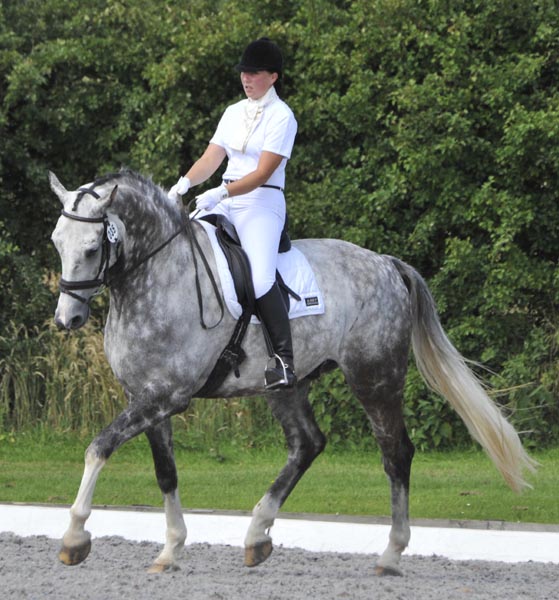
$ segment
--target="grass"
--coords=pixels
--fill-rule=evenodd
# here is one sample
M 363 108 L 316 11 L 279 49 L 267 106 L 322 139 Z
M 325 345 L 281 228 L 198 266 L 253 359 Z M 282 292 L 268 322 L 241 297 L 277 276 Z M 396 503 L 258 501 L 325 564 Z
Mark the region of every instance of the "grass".
M 556 498 L 556 474 L 559 461 L 559 448 L 536 454 L 542 468 L 531 478 L 534 488 L 518 496 L 509 490 L 484 454 L 479 451 L 443 453 L 418 453 L 414 461 L 410 499 L 411 518 L 494 520 L 518 522 L 559 523 L 559 505 Z M 186 450 L 179 436 L 176 454 L 184 508 L 238 510 L 250 510 L 278 474 L 285 460 L 285 451 L 278 447 L 261 450 L 229 447 L 203 452 Z M 21 434 L 16 437 L 6 435 L 0 436 L 0 501 L 71 504 L 78 489 L 83 467 L 83 452 L 88 443 L 74 436 Z M 282 509 L 286 512 L 380 516 L 389 515 L 389 487 L 378 452 L 328 449 L 315 463 L 298 485 Z M 161 495 L 155 482 L 149 446 L 142 436 L 128 443 L 113 456 L 102 473 L 95 492 L 94 503 L 101 505 L 136 505 L 161 506 Z

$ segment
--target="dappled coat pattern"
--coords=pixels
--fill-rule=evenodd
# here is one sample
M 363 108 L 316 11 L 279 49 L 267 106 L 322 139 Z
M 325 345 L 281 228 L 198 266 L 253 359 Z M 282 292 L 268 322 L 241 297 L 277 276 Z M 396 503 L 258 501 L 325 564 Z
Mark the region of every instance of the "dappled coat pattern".
M 266 351 L 260 325 L 250 324 L 244 344 L 247 356 L 238 379 L 231 373 L 215 393 L 215 398 L 264 395 L 285 434 L 289 454 L 285 465 L 256 507 L 245 540 L 245 563 L 251 567 L 267 559 L 273 549 L 269 529 L 286 498 L 326 443 L 314 417 L 307 397 L 311 381 L 337 365 L 366 412 L 383 455 L 383 464 L 391 485 L 392 526 L 387 547 L 375 566 L 378 574 L 399 574 L 399 560 L 410 539 L 408 510 L 409 478 L 414 450 L 403 421 L 402 396 L 410 342 L 420 371 L 429 385 L 446 397 L 513 489 L 524 487 L 523 470 L 535 466 L 523 449 L 515 430 L 503 417 L 442 330 L 430 292 L 420 275 L 405 263 L 338 240 L 318 239 L 293 242 L 310 261 L 325 299 L 326 313 L 293 320 L 294 353 L 300 381 L 294 390 L 265 392 L 262 364 Z M 164 496 L 167 525 L 166 544 L 150 570 L 161 571 L 177 566 L 187 534 L 177 490 L 177 476 L 172 447 L 171 416 L 184 411 L 209 376 L 235 325 L 233 318 L 226 314 L 219 326 L 208 330 L 201 325 L 194 281 L 195 257 L 188 236 L 195 236 L 215 273 L 215 266 L 207 237 L 199 226 L 163 245 L 184 226 L 186 217 L 156 184 L 130 171 L 123 171 L 69 192 L 51 173 L 51 186 L 65 207 L 52 236 L 62 262 L 62 277 L 70 286 L 96 279 L 106 230 L 104 218 L 117 229 L 110 246 L 105 276 L 110 288 L 110 307 L 105 329 L 105 349 L 110 365 L 129 398 L 129 406 L 95 438 L 87 450 L 83 477 L 60 553 L 61 561 L 74 565 L 84 560 L 90 551 L 91 537 L 84 527 L 90 513 L 96 480 L 107 459 L 120 445 L 143 432 L 151 443 L 158 482 Z M 98 285 L 61 294 L 54 319 L 61 328 L 80 328 L 89 317 L 89 302 Z M 206 318 L 216 324 L 220 320 L 219 306 L 206 272 L 200 275 Z M 153 249 L 165 245 L 147 260 L 143 260 Z

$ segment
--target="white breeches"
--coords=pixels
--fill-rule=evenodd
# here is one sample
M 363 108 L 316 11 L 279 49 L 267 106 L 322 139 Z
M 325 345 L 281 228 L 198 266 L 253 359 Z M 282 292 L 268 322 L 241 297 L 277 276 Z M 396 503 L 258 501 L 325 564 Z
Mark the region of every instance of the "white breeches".
M 211 211 L 200 211 L 204 214 L 222 214 L 232 222 L 238 233 L 242 246 L 250 261 L 255 297 L 260 298 L 271 288 L 276 279 L 277 260 L 279 243 L 285 220 L 286 210 L 284 194 L 278 190 L 266 188 L 258 188 L 248 194 L 227 199 L 221 202 Z

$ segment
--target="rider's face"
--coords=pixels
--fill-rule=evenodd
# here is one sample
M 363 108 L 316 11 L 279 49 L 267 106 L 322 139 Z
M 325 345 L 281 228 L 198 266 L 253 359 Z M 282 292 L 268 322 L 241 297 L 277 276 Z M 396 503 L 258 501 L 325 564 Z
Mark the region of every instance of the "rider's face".
M 264 96 L 277 79 L 278 77 L 277 73 L 273 73 L 266 71 L 258 71 L 256 72 L 241 72 L 240 76 L 244 91 L 247 97 L 253 100 L 256 100 Z

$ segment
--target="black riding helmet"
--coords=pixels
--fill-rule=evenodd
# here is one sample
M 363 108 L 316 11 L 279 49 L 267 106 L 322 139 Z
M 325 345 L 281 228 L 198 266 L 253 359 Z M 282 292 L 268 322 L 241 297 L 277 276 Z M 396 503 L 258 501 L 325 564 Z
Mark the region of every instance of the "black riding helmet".
M 249 72 L 266 71 L 277 74 L 281 78 L 283 67 L 283 59 L 281 51 L 278 46 L 267 37 L 264 37 L 252 42 L 246 47 L 236 68 L 240 72 Z

